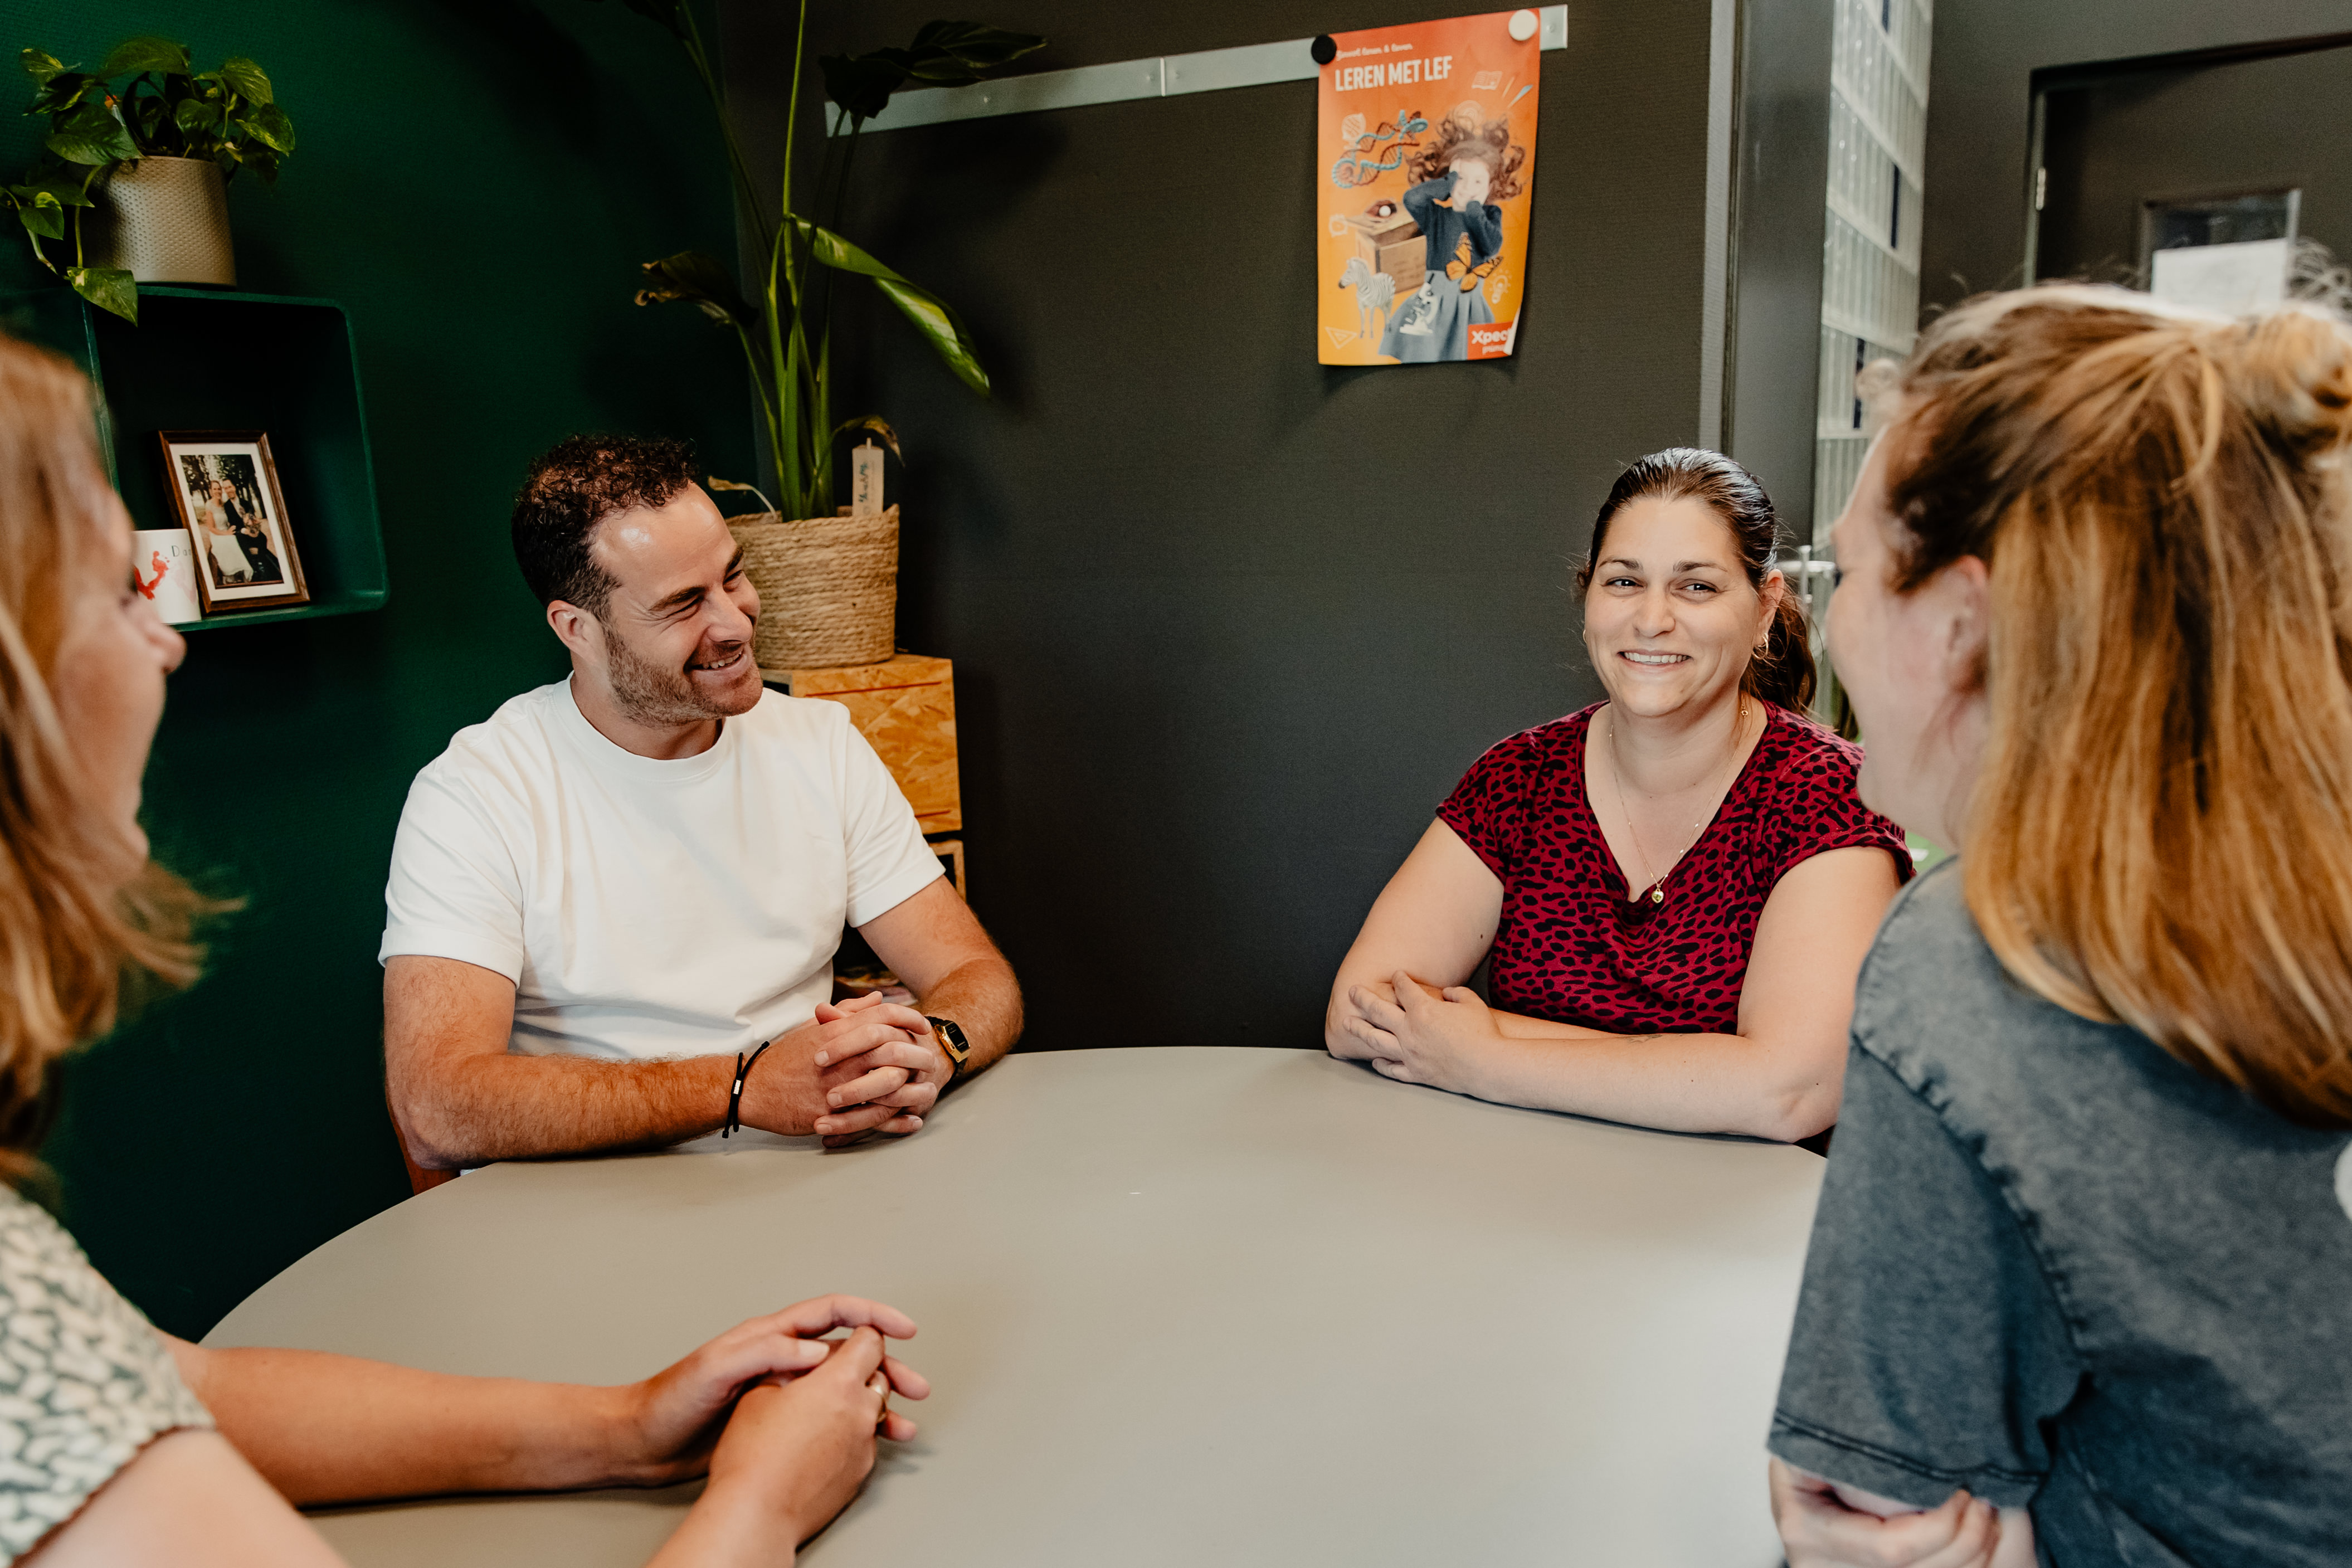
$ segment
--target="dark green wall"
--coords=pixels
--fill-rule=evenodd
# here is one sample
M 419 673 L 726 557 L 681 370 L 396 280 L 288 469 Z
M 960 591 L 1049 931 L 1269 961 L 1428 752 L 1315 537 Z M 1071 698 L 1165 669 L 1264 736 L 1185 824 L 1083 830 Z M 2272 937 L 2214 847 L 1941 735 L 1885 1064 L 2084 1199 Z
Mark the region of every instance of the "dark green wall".
M 1370 901 L 1463 771 L 1487 743 L 1591 700 L 1570 574 L 1598 503 L 1626 461 L 1698 436 L 1710 8 L 1706 0 L 1578 0 L 1566 48 L 1542 57 L 1535 202 L 1520 353 L 1507 361 L 1395 369 L 1323 368 L 1315 361 L 1315 83 L 1305 81 L 873 134 L 862 142 L 848 236 L 948 299 L 972 322 L 1002 392 L 991 404 L 968 395 L 868 294 L 843 314 L 841 413 L 881 413 L 907 439 L 900 642 L 956 659 L 972 900 L 1027 982 L 1031 1047 L 1215 1043 L 1317 1047 L 1328 980 Z M 1281 40 L 1441 15 L 1442 8 L 1263 0 L 1110 6 L 1095 0 L 989 0 L 980 18 L 1049 37 L 1048 68 Z M 763 158 L 773 159 L 792 9 L 759 0 L 725 0 L 730 65 Z M 934 11 L 930 0 L 825 7 L 815 52 L 903 43 Z M 1811 396 L 1810 336 L 1795 386 Z
M 240 177 L 230 189 L 243 288 L 341 300 L 354 321 L 393 586 L 387 610 L 340 619 L 196 633 L 173 689 L 148 784 L 148 817 L 163 857 L 247 905 L 218 928 L 209 973 L 194 992 L 163 1003 L 68 1068 L 64 1115 L 44 1152 L 61 1180 L 65 1216 L 101 1269 L 165 1329 L 194 1335 L 308 1249 L 407 1194 L 382 1099 L 379 942 L 388 849 L 409 779 L 456 731 L 563 666 L 510 562 L 504 512 L 528 458 L 570 431 L 606 428 L 690 436 L 721 474 L 751 461 L 748 400 L 735 349 L 687 315 L 632 307 L 634 264 L 688 245 L 723 250 L 732 236 L 728 195 L 699 90 L 666 36 L 614 3 L 505 0 L 110 0 L 104 5 L 0 3 L 0 40 L 92 66 L 121 37 L 152 30 L 182 39 L 207 64 L 234 52 L 260 60 L 297 124 L 300 147 L 275 193 Z M 13 174 L 33 141 L 10 114 L 0 159 Z M 29 259 L 0 243 L 0 285 L 32 283 Z M 125 462 L 147 460 L 146 431 L 125 431 Z

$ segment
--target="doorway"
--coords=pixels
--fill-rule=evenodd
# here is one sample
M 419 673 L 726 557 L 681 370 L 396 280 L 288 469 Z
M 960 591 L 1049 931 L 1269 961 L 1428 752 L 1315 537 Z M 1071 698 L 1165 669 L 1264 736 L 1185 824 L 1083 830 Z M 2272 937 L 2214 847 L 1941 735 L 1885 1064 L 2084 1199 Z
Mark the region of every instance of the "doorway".
M 2147 289 L 2161 267 L 2158 252 L 2267 243 L 2284 253 L 2296 239 L 2315 240 L 2340 258 L 2352 257 L 2352 163 L 2335 124 L 2339 106 L 2352 101 L 2352 33 L 2218 55 L 2167 58 L 2036 72 L 2033 82 L 2034 131 L 2024 276 L 2027 282 L 2076 279 Z M 2176 274 L 2189 262 L 2225 259 L 2167 258 Z

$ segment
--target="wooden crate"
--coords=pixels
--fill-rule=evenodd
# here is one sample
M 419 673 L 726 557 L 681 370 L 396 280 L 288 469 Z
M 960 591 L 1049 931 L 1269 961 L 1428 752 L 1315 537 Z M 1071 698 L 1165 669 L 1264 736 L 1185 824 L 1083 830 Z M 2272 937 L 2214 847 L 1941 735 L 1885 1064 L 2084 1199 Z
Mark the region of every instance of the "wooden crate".
M 1373 270 L 1389 274 L 1394 280 L 1399 300 L 1422 287 L 1426 270 L 1425 242 L 1416 222 L 1401 210 L 1389 216 L 1350 215 L 1343 220 L 1355 231 L 1358 256 Z
M 941 863 L 942 873 L 949 878 L 959 895 L 969 900 L 964 843 L 961 837 L 944 837 L 929 839 L 930 847 Z
M 835 970 L 831 998 L 836 1004 L 848 998 L 880 992 L 886 1000 L 914 1007 L 918 999 L 891 971 L 869 956 L 850 962 L 850 967 Z M 942 874 L 949 879 L 959 896 L 968 899 L 964 846 L 961 837 L 947 836 L 929 838 L 929 846 L 940 861 Z M 435 1176 L 446 1180 L 457 1173 L 431 1173 Z
M 854 723 L 890 769 L 927 835 L 959 830 L 962 827 L 951 660 L 902 653 L 882 663 L 835 668 L 761 670 L 763 678 L 795 697 L 836 700 L 849 709 Z

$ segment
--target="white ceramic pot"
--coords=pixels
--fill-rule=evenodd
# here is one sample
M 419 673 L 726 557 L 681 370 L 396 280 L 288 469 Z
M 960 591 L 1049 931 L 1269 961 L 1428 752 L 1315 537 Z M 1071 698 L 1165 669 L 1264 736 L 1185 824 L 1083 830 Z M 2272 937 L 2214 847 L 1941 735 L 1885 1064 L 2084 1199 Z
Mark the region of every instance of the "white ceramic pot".
M 236 280 L 223 172 L 212 160 L 154 156 L 118 165 L 95 194 L 106 220 L 95 261 L 100 265 L 128 268 L 139 283 L 196 283 L 234 286 Z

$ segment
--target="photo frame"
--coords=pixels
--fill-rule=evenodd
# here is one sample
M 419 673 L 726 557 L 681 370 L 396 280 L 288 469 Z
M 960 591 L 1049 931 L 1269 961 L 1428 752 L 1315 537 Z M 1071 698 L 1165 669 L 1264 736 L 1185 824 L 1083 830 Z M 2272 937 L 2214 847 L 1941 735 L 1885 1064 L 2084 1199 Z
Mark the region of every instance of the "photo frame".
M 196 584 L 205 614 L 305 605 L 311 598 L 295 544 L 268 434 L 262 431 L 161 431 L 158 438 L 174 511 L 193 540 Z

